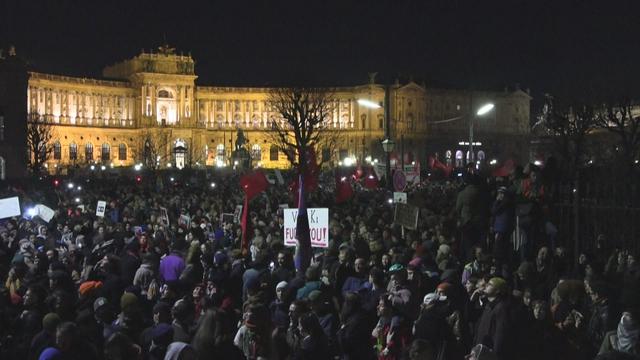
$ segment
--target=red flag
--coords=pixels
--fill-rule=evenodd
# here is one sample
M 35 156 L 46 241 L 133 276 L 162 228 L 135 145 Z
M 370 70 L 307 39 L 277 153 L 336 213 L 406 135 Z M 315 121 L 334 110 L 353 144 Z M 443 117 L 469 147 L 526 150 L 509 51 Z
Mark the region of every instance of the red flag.
M 368 173 L 365 178 L 364 183 L 365 187 L 369 189 L 377 189 L 378 187 L 378 181 L 377 177 L 375 173 L 372 169 L 369 169 Z
M 336 178 L 336 182 L 335 203 L 338 204 L 344 202 L 350 199 L 353 194 L 353 190 L 349 181 L 349 177 L 337 175 Z
M 433 158 L 434 157 L 430 157 L 429 160 L 430 164 L 432 164 L 431 168 L 436 169 L 438 169 L 444 172 L 445 177 L 449 177 L 452 171 L 453 170 L 451 166 L 448 166 L 444 164 L 438 160 Z
M 502 166 L 494 170 L 492 174 L 495 177 L 504 177 L 509 176 L 514 169 L 515 168 L 515 164 L 513 160 L 511 159 L 507 159 Z
M 263 191 L 267 189 L 269 183 L 262 171 L 258 170 L 251 173 L 248 173 L 242 176 L 240 180 L 240 184 L 248 200 L 252 199 L 256 196 Z
M 269 183 L 264 174 L 260 170 L 249 173 L 242 176 L 240 180 L 240 185 L 245 193 L 245 197 L 242 216 L 241 224 L 242 232 L 241 247 L 245 255 L 248 250 L 248 240 L 249 224 L 248 220 L 249 206 L 249 201 L 262 192 L 267 189 Z

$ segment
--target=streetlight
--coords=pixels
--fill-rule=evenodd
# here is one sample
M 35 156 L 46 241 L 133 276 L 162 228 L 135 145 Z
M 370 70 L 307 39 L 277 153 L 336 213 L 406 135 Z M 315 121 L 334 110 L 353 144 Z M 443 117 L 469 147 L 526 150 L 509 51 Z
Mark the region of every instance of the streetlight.
M 387 138 L 382 141 L 383 152 L 384 151 L 386 155 L 386 175 L 388 188 L 392 190 L 393 188 L 391 176 L 390 155 L 394 148 L 395 144 L 395 143 L 392 139 L 388 138 Z
M 475 116 L 471 116 L 469 123 L 469 156 L 468 160 L 472 160 L 475 158 L 473 150 L 474 122 L 475 117 L 479 117 L 485 115 L 494 109 L 495 105 L 492 103 L 486 103 L 478 108 L 475 114 Z
M 372 109 L 378 109 L 383 108 L 384 112 L 384 139 L 381 143 L 386 156 L 386 176 L 388 189 L 393 190 L 393 185 L 391 177 L 391 167 L 390 156 L 396 143 L 392 139 L 390 131 L 390 89 L 387 84 L 384 88 L 385 91 L 384 96 L 384 103 L 379 103 L 366 99 L 358 99 L 357 101 L 359 105 Z

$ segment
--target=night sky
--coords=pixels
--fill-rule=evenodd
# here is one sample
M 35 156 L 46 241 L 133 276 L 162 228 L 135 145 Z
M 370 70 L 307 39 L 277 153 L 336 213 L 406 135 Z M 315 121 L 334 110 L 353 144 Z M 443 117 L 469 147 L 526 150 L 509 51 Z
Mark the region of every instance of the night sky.
M 454 0 L 438 1 L 320 0 L 274 1 L 128 1 L 58 0 L 54 1 L 0 0 L 0 46 L 15 44 L 19 55 L 27 59 L 37 71 L 99 78 L 103 66 L 137 55 L 141 49 L 155 48 L 166 41 L 180 51 L 191 52 L 195 59 L 199 84 L 241 86 L 286 85 L 350 85 L 366 83 L 368 72 L 378 71 L 383 81 L 412 79 L 439 87 L 499 89 L 519 83 L 524 88 L 531 88 L 534 97 L 546 92 L 566 97 L 619 93 L 637 96 L 640 92 L 640 64 L 640 1 L 520 1 Z

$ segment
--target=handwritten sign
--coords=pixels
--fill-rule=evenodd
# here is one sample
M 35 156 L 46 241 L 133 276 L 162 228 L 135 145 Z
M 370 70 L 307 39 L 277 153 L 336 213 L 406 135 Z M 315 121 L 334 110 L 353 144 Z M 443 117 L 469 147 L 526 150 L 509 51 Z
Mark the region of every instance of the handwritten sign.
M 419 208 L 414 206 L 402 203 L 397 203 L 395 208 L 394 217 L 394 223 L 403 226 L 404 228 L 416 230 L 417 226 L 418 219 L 419 213 Z
M 309 222 L 311 245 L 313 247 L 327 248 L 329 244 L 329 212 L 328 208 L 309 208 L 307 211 Z M 297 246 L 296 228 L 298 215 L 298 208 L 293 209 L 285 208 L 284 211 L 284 242 L 285 246 Z

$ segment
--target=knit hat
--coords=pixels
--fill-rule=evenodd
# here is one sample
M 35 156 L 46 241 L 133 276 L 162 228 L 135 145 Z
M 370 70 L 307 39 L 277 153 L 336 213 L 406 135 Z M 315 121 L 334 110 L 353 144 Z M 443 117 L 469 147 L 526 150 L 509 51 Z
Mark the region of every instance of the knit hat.
M 161 323 L 152 328 L 151 334 L 153 341 L 156 345 L 162 345 L 166 346 L 170 344 L 173 338 L 173 327 L 170 325 L 165 323 Z
M 219 251 L 214 255 L 214 257 L 213 261 L 215 265 L 222 265 L 228 262 L 228 257 L 226 253 Z
M 57 326 L 61 321 L 61 319 L 58 314 L 54 313 L 48 313 L 43 317 L 42 324 L 44 330 L 51 333 L 55 332 L 55 330 Z
M 505 294 L 507 290 L 507 284 L 505 280 L 499 277 L 494 277 L 490 279 L 488 283 L 495 288 L 497 289 L 500 294 Z
M 276 292 L 278 289 L 285 288 L 286 288 L 288 284 L 286 281 L 283 281 L 279 282 L 276 286 Z
M 405 269 L 403 265 L 398 263 L 394 263 L 389 269 L 389 272 L 396 272 L 401 271 Z
M 309 301 L 314 302 L 318 301 L 322 295 L 322 292 L 319 290 L 314 290 L 310 292 L 308 296 Z
M 79 286 L 79 294 L 86 297 L 91 295 L 101 288 L 102 288 L 103 283 L 99 281 L 86 281 Z
M 442 296 L 436 293 L 430 293 L 426 295 L 425 295 L 423 299 L 423 303 L 426 305 L 430 305 L 438 301 L 441 301 L 446 300 L 446 296 Z
M 108 301 L 105 297 L 101 297 L 97 299 L 96 299 L 93 304 L 94 312 L 95 312 L 102 307 L 106 305 L 108 305 Z
M 138 302 L 138 299 L 134 294 L 126 292 L 121 296 L 120 302 L 120 306 L 123 311 L 126 309 L 136 306 Z

